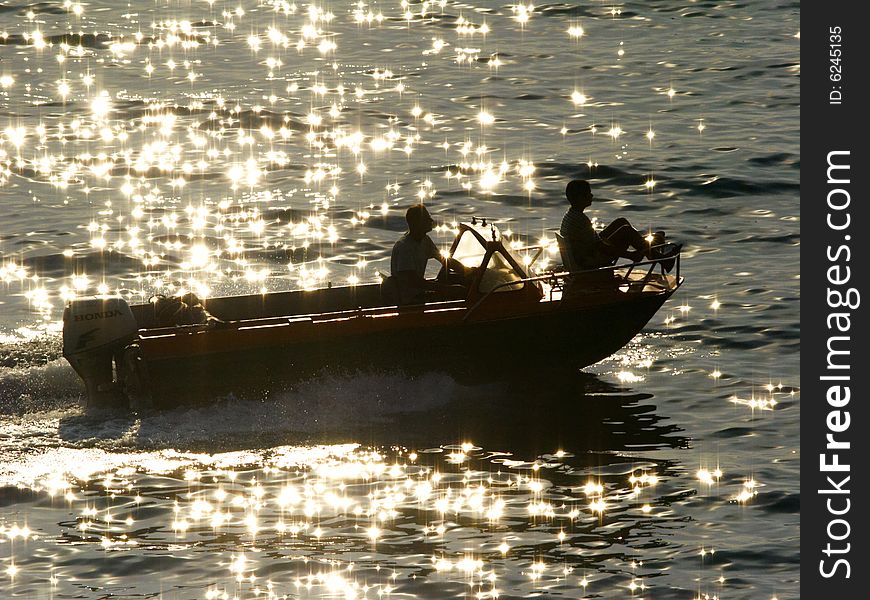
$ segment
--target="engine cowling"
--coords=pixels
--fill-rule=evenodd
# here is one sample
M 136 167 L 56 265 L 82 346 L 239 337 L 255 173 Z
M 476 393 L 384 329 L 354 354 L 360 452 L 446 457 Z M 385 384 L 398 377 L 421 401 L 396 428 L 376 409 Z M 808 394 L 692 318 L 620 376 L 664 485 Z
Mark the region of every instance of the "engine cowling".
M 121 404 L 127 402 L 115 379 L 113 364 L 124 350 L 137 336 L 137 323 L 129 305 L 122 298 L 90 298 L 71 301 L 65 309 L 63 317 L 63 355 L 86 384 L 89 405 L 105 406 Z

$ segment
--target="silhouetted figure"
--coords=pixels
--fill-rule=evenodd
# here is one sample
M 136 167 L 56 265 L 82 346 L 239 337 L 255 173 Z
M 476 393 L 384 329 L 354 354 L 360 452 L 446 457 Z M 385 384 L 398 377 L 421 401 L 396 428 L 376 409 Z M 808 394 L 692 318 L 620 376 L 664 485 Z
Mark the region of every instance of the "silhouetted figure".
M 642 233 L 635 229 L 626 218 L 619 217 L 600 232 L 596 232 L 584 210 L 592 204 L 593 196 L 590 185 L 587 180 L 573 180 L 566 186 L 566 196 L 571 206 L 563 217 L 559 233 L 566 243 L 570 256 L 562 258 L 567 268 L 592 269 L 612 265 L 620 256 L 634 261 L 639 261 L 647 257 L 650 245 Z M 658 232 L 657 236 L 663 238 L 663 234 Z
M 449 265 L 460 272 L 466 271 L 461 263 L 451 258 L 443 257 L 431 238 L 427 235 L 433 228 L 434 222 L 425 206 L 420 204 L 409 207 L 405 215 L 409 230 L 394 245 L 391 256 L 391 283 L 397 296 L 397 303 L 401 305 L 421 304 L 429 300 L 437 300 L 440 293 L 457 286 L 449 286 L 424 278 L 429 259 L 435 259 L 441 262 L 444 269 Z M 451 289 L 455 293 L 457 289 Z

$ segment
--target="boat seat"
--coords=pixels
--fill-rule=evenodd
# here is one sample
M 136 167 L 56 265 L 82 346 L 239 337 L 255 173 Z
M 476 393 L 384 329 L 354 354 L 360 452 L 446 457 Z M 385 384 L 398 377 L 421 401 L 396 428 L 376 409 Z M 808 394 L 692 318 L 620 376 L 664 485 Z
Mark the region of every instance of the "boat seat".
M 563 263 L 563 268 L 567 271 L 575 274 L 566 277 L 563 298 L 599 292 L 616 288 L 620 280 L 612 271 L 591 271 L 587 273 L 576 273 L 585 269 L 575 261 L 568 241 L 556 232 L 556 237 Z M 616 264 L 616 257 L 611 263 Z
M 382 273 L 379 273 L 382 279 L 380 287 L 381 297 L 383 305 L 390 306 L 399 304 L 399 297 L 398 288 L 393 278 Z
M 460 300 L 466 300 L 468 293 L 467 287 L 460 285 L 448 285 L 437 291 L 427 291 L 421 297 L 426 299 L 423 302 L 403 305 L 406 306 L 417 306 L 434 302 L 440 302 Z M 393 278 L 382 273 L 379 273 L 383 281 L 380 286 L 382 305 L 386 306 L 401 305 L 400 301 L 400 296 L 397 284 Z
M 589 267 L 584 267 L 576 262 L 569 241 L 558 233 L 555 234 L 556 237 L 563 265 L 565 269 L 571 272 L 583 270 Z M 615 265 L 619 257 L 613 257 L 610 261 L 610 266 Z

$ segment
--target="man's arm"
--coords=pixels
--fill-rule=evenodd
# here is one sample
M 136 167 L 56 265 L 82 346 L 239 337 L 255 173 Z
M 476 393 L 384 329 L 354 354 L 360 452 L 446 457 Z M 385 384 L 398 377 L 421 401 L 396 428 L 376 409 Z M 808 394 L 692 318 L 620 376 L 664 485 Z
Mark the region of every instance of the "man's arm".
M 457 272 L 464 273 L 465 269 L 461 262 L 451 257 L 443 255 L 432 240 L 427 236 L 429 243 L 429 258 L 438 260 L 446 271 L 452 270 Z
M 450 270 L 461 273 L 465 272 L 466 268 L 460 261 L 451 257 L 439 256 L 438 258 L 441 263 L 445 269 Z

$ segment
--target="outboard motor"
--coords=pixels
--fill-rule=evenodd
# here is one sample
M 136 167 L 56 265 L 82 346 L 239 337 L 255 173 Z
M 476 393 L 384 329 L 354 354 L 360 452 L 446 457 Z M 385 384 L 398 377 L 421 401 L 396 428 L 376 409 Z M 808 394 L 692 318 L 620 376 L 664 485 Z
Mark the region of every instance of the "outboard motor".
M 118 363 L 125 347 L 133 341 L 137 334 L 137 323 L 127 302 L 120 298 L 91 298 L 71 301 L 65 309 L 63 316 L 63 355 L 86 384 L 88 406 L 126 406 L 126 399 L 113 374 L 113 360 Z

